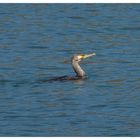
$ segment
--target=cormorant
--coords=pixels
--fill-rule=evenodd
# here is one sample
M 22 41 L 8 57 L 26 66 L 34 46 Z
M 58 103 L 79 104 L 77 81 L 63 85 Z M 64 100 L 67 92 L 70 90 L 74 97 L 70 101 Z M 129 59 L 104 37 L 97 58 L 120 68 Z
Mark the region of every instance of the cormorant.
M 97 55 L 95 54 L 97 53 L 93 53 L 91 54 L 76 54 L 72 57 L 71 61 L 72 67 L 76 74 L 77 75 L 73 77 L 65 75 L 66 76 L 56 77 L 49 80 L 50 81 L 58 81 L 71 80 L 75 80 L 84 79 L 85 77 L 85 72 L 84 71 L 79 64 L 80 61 L 84 59 L 89 57 Z

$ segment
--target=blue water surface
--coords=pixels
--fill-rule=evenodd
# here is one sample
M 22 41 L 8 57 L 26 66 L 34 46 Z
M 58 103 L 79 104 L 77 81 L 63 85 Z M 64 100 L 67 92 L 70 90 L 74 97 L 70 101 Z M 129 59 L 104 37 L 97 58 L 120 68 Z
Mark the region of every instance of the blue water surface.
M 0 4 L 0 136 L 140 136 L 140 4 Z M 88 78 L 84 80 L 70 81 L 57 81 L 47 82 L 49 78 L 66 75 L 74 76 L 75 74 L 71 67 L 71 57 L 76 53 L 91 53 L 96 52 L 96 57 L 90 58 L 81 62 L 81 65 L 86 72 Z

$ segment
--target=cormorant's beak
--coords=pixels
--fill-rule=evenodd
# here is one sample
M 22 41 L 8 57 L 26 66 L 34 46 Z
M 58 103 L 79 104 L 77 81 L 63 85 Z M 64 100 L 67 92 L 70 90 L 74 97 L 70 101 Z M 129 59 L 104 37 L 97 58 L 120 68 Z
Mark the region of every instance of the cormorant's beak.
M 90 54 L 80 55 L 81 59 L 84 59 L 89 57 L 97 55 L 95 54 L 97 53 L 94 53 Z

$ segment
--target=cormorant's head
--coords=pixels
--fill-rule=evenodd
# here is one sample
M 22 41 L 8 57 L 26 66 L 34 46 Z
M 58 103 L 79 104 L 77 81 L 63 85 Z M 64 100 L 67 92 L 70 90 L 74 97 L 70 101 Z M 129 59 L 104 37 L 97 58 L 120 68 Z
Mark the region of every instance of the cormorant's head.
M 72 60 L 79 62 L 83 59 L 96 55 L 96 53 L 91 53 L 93 54 L 77 54 L 72 57 Z

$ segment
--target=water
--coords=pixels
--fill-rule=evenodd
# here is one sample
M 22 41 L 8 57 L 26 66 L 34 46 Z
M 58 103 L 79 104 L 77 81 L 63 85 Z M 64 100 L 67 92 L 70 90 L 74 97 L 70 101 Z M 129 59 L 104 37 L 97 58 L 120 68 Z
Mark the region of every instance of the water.
M 0 4 L 0 136 L 140 136 L 140 59 L 140 4 Z M 70 60 L 71 56 L 76 53 L 91 53 L 95 52 L 97 56 L 83 61 L 81 65 L 88 75 L 88 79 L 76 81 L 66 81 L 42 82 L 52 77 L 67 75 L 75 75 L 71 67 Z

